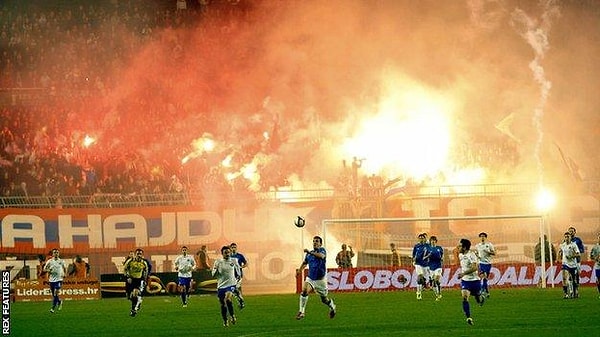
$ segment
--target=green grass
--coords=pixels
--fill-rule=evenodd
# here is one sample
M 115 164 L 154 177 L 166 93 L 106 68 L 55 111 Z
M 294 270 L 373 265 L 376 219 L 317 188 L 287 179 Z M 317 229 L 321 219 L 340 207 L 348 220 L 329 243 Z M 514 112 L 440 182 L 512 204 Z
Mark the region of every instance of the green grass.
M 242 311 L 237 310 L 238 324 L 227 328 L 222 327 L 218 302 L 215 296 L 193 296 L 187 308 L 182 308 L 178 297 L 146 297 L 141 311 L 136 318 L 129 317 L 129 302 L 124 299 L 105 299 L 97 301 L 66 301 L 61 311 L 54 314 L 49 313 L 50 302 L 31 302 L 11 303 L 11 336 L 117 336 L 121 337 L 134 336 L 154 337 L 161 336 L 349 336 L 498 336 L 508 337 L 523 336 L 592 336 L 597 334 L 600 327 L 600 301 L 596 287 L 586 287 L 581 290 L 581 298 L 574 300 L 562 300 L 562 288 L 552 289 L 492 289 L 491 297 L 482 308 L 471 301 L 474 326 L 467 326 L 462 309 L 459 289 L 445 290 L 443 300 L 435 303 L 432 293 L 425 293 L 423 301 L 417 301 L 412 291 L 353 293 L 331 293 L 338 306 L 338 315 L 332 320 L 328 318 L 328 310 L 315 294 L 310 296 L 304 321 L 295 321 L 295 315 L 298 309 L 298 296 L 294 294 L 282 295 L 246 296 L 247 307 Z

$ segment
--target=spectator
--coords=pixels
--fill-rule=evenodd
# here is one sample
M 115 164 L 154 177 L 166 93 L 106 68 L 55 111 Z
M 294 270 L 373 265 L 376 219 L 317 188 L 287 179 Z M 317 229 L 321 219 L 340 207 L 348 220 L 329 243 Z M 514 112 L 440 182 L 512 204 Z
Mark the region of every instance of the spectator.
M 544 257 L 545 263 L 549 263 L 551 261 L 554 265 L 556 262 L 557 254 L 555 246 L 549 242 L 547 237 L 548 236 L 544 235 Z M 540 264 L 542 255 L 541 254 L 541 241 L 542 240 L 538 239 L 538 243 L 535 245 L 534 250 L 535 260 L 536 264 Z
M 198 258 L 198 270 L 209 270 L 213 267 L 210 266 L 209 259 L 207 251 L 207 246 L 202 244 L 201 248 L 196 254 Z
M 36 267 L 36 273 L 38 281 L 42 283 L 45 281 L 48 281 L 48 276 L 47 272 L 44 268 L 47 258 L 47 257 L 42 254 L 38 254 L 38 264 Z
M 341 251 L 338 252 L 336 256 L 336 263 L 338 266 L 338 268 L 352 268 L 352 259 L 355 255 L 353 251 L 351 246 L 347 246 L 344 242 L 341 246 Z
M 401 264 L 400 254 L 396 247 L 395 243 L 390 243 L 391 257 L 391 265 L 394 267 L 399 267 Z
M 68 272 L 68 276 L 70 277 L 81 278 L 85 278 L 89 277 L 90 270 L 90 266 L 88 262 L 84 261 L 80 255 L 78 255 L 73 259 L 73 263 L 69 265 Z

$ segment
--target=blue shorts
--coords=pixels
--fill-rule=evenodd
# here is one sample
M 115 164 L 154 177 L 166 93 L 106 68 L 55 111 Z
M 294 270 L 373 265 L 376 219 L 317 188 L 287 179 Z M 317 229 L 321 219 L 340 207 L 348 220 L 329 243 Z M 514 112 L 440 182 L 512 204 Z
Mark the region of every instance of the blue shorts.
M 481 289 L 481 282 L 480 280 L 466 281 L 461 280 L 461 290 L 467 290 L 473 295 L 480 295 Z
M 577 267 L 570 267 L 564 264 L 563 264 L 561 268 L 561 270 L 565 270 L 572 274 L 576 273 L 577 271 Z
M 600 268 L 598 268 L 594 270 L 597 281 L 598 282 L 600 282 Z
M 62 281 L 58 281 L 54 282 L 49 282 L 51 292 L 53 293 L 56 290 L 58 290 L 62 288 Z
M 482 273 L 486 273 L 484 274 L 489 275 L 490 274 L 492 265 L 490 264 L 486 264 L 480 263 L 479 266 L 479 272 Z
M 191 283 L 192 278 L 190 277 L 178 277 L 178 285 L 183 286 L 189 287 Z
M 223 302 L 225 298 L 225 296 L 227 292 L 232 292 L 233 294 L 236 290 L 236 286 L 234 285 L 218 289 L 218 297 L 221 302 Z

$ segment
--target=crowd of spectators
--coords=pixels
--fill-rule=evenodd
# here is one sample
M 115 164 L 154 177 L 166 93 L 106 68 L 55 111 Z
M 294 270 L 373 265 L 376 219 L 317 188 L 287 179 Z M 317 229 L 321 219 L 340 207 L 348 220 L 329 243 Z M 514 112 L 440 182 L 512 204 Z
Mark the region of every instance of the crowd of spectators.
M 119 80 L 113 74 L 124 67 L 127 60 L 145 43 L 156 38 L 156 31 L 168 29 L 183 28 L 194 25 L 206 15 L 219 15 L 238 8 L 239 1 L 222 0 L 218 1 L 197 0 L 179 1 L 155 1 L 133 0 L 94 1 L 88 0 L 37 2 L 9 1 L 0 2 L 0 118 L 0 192 L 3 197 L 94 195 L 92 194 L 119 194 L 124 195 L 145 194 L 181 193 L 190 187 L 180 163 L 155 163 L 140 157 L 138 152 L 116 147 L 112 144 L 88 148 L 82 145 L 87 137 L 84 130 L 97 128 L 111 118 L 83 112 L 100 96 L 109 94 Z M 114 134 L 104 134 L 115 142 L 134 143 L 130 148 L 134 148 L 145 141 L 148 131 L 163 127 L 175 116 L 159 117 L 114 115 L 114 124 L 137 125 L 137 129 L 115 128 Z M 184 140 L 169 134 L 170 148 L 179 149 L 189 145 L 189 139 Z M 147 102 L 139 101 L 140 108 L 155 116 L 160 114 Z M 215 172 L 201 172 L 204 180 L 211 181 Z M 180 158 L 181 153 L 163 153 L 164 157 Z M 100 55 L 111 55 L 111 57 L 95 57 Z
M 161 27 L 179 26 L 187 24 L 183 15 L 179 15 L 173 3 L 165 1 L 81 1 L 51 1 L 47 2 L 3 1 L 0 5 L 2 56 L 0 87 L 7 88 L 53 88 L 62 90 L 73 89 L 80 91 L 85 88 L 102 90 L 106 86 L 110 86 L 113 79 L 107 77 L 105 70 L 115 66 L 114 62 L 123 62 L 124 55 L 129 55 L 148 39 L 153 39 L 153 31 Z M 92 54 L 103 55 L 110 49 L 115 55 L 113 59 L 101 58 L 86 58 L 85 62 L 81 62 L 80 55 Z
M 125 69 L 130 58 L 151 41 L 164 38 L 158 32 L 218 23 L 227 31 L 230 20 L 210 21 L 207 17 L 227 17 L 244 10 L 244 0 L 166 0 L 162 1 L 122 0 L 101 1 L 85 0 L 34 2 L 9 0 L 0 2 L 0 138 L 0 197 L 50 196 L 86 196 L 107 194 L 134 195 L 181 193 L 209 189 L 216 191 L 246 190 L 247 186 L 242 179 L 228 181 L 218 165 L 211 165 L 210 160 L 198 160 L 182 166 L 180 159 L 190 143 L 190 137 L 167 128 L 189 117 L 190 112 L 151 86 L 144 88 L 148 97 L 137 97 L 134 109 L 113 106 L 114 110 L 99 114 L 94 108 L 100 96 L 110 95 L 121 79 L 116 75 Z M 360 168 L 363 159 L 355 158 L 350 162 L 342 164 L 339 180 L 331 185 L 348 196 L 380 197 L 387 182 L 381 176 L 364 174 Z M 483 140 L 457 151 L 455 162 L 486 167 L 502 167 L 501 163 L 512 165 L 519 160 L 516 148 L 507 143 L 490 143 Z M 243 137 L 250 140 L 238 151 L 241 162 L 249 162 L 261 146 L 262 128 Z M 260 190 L 286 185 L 286 168 L 271 168 L 263 175 Z M 112 142 L 82 147 L 88 136 L 86 131 L 102 128 L 104 137 Z M 214 112 L 199 114 L 197 124 L 214 125 L 220 117 Z M 172 38 L 170 51 L 175 60 L 183 48 L 176 38 Z M 147 138 L 160 130 L 159 140 L 148 146 Z M 163 146 L 157 152 L 153 146 L 159 143 Z M 143 148 L 152 155 L 143 156 Z

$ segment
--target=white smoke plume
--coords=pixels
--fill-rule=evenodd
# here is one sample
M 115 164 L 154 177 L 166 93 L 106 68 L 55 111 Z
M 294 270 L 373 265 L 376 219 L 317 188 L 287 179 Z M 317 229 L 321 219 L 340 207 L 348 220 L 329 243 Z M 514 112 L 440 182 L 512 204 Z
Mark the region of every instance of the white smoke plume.
M 532 48 L 534 52 L 534 59 L 529 63 L 529 67 L 533 73 L 534 79 L 538 84 L 540 90 L 539 99 L 535 107 L 532 120 L 537 134 L 537 138 L 535 143 L 534 154 L 537 166 L 540 186 L 544 185 L 544 168 L 541 156 L 541 149 L 544 139 L 544 130 L 543 126 L 544 114 L 545 109 L 552 84 L 547 78 L 544 71 L 543 62 L 545 55 L 549 48 L 549 44 L 548 35 L 551 28 L 552 19 L 560 15 L 559 8 L 555 1 L 551 0 L 541 2 L 542 10 L 541 20 L 535 20 L 527 15 L 523 10 L 519 8 L 515 9 L 512 15 L 512 24 L 520 34 Z

